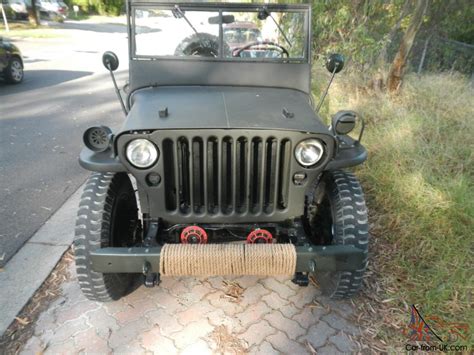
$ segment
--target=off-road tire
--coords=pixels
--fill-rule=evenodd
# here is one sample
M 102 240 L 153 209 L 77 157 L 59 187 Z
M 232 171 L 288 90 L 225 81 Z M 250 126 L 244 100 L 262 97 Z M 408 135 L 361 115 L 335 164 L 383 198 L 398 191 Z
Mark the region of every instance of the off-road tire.
M 217 57 L 219 52 L 219 38 L 213 35 L 206 33 L 196 33 L 186 38 L 179 44 L 175 50 L 175 56 L 191 56 L 193 55 L 207 57 Z M 229 55 L 230 49 L 226 43 L 224 44 L 223 52 L 225 56 Z
M 21 82 L 22 82 L 24 75 L 23 69 L 23 65 L 20 59 L 16 56 L 15 56 L 13 57 L 12 57 L 9 64 L 4 70 L 4 76 L 7 83 L 12 84 L 17 84 Z
M 343 171 L 332 171 L 324 174 L 319 185 L 322 190 L 320 195 L 321 203 L 319 207 L 321 215 L 329 212 L 333 227 L 325 226 L 324 219 L 314 228 L 330 228 L 329 233 L 319 230 L 327 236 L 325 244 L 332 244 L 353 245 L 364 252 L 365 257 L 354 271 L 345 271 L 329 272 L 315 271 L 316 280 L 320 286 L 322 293 L 334 299 L 351 298 L 361 287 L 368 260 L 368 252 L 369 230 L 367 211 L 363 191 L 358 180 L 353 174 Z M 328 202 L 330 206 L 324 206 L 324 201 Z
M 136 274 L 116 273 L 118 274 L 109 273 L 105 274 L 92 271 L 90 253 L 96 249 L 115 246 L 132 246 L 134 239 L 134 230 L 138 222 L 137 204 L 134 190 L 129 178 L 126 173 L 92 173 L 86 184 L 80 202 L 75 231 L 74 247 L 77 276 L 81 290 L 88 299 L 95 301 L 106 302 L 119 299 L 128 292 L 136 279 Z

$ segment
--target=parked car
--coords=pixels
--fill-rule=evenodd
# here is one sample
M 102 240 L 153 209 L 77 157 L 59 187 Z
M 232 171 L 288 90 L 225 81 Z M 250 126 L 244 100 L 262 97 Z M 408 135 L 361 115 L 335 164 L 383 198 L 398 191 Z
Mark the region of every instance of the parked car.
M 68 6 L 64 2 L 56 0 L 37 0 L 37 5 L 39 8 L 41 17 L 49 20 L 66 19 L 68 14 Z
M 24 69 L 22 56 L 20 51 L 17 46 L 16 46 L 4 38 L 0 37 L 0 75 L 4 78 L 7 83 L 16 84 L 20 83 L 23 79 L 24 75 Z
M 28 8 L 27 3 L 23 0 L 2 0 L 2 3 L 7 16 L 8 17 L 14 20 L 21 19 L 27 19 L 28 17 Z
M 314 106 L 311 97 L 311 5 L 238 3 L 178 2 L 173 5 L 157 0 L 127 0 L 129 55 L 129 85 L 124 103 L 112 72 L 119 67 L 118 57 L 112 52 L 103 53 L 103 63 L 112 76 L 118 98 L 126 117 L 121 128 L 115 131 L 100 125 L 88 128 L 83 135 L 84 147 L 79 156 L 79 164 L 92 173 L 85 186 L 79 206 L 75 232 L 74 249 L 78 280 L 83 293 L 91 300 L 110 301 L 127 295 L 141 273 L 145 287 L 159 285 L 160 277 L 195 275 L 288 275 L 296 285 L 308 286 L 310 275 L 314 275 L 322 292 L 333 298 L 352 297 L 362 285 L 368 259 L 369 226 L 362 188 L 356 177 L 345 169 L 361 164 L 367 159 L 367 151 L 361 143 L 364 122 L 354 111 L 336 112 L 329 125 L 317 112 L 326 95 Z M 238 50 L 230 51 L 224 37 L 224 27 L 237 19 L 259 22 L 265 39 L 245 38 Z M 342 55 L 329 55 L 326 66 L 333 76 L 345 66 Z M 137 10 L 159 13 L 156 17 L 136 17 Z

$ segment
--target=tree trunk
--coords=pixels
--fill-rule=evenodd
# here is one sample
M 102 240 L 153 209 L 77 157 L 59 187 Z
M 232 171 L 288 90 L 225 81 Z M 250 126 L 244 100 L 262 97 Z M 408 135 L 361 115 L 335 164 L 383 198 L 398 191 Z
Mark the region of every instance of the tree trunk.
M 390 93 L 394 93 L 398 92 L 403 80 L 408 57 L 411 51 L 413 43 L 423 21 L 423 18 L 427 8 L 429 0 L 417 0 L 414 13 L 409 25 L 401 41 L 400 46 L 390 69 L 387 82 L 387 88 Z
M 39 18 L 38 17 L 38 13 L 36 5 L 36 0 L 31 0 L 31 5 L 28 9 L 28 14 L 29 22 L 34 26 L 39 26 L 40 24 Z

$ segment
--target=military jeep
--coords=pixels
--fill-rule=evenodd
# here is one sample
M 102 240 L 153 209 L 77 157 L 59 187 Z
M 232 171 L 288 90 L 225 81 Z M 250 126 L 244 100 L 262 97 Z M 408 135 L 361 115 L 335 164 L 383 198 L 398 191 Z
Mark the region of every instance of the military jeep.
M 343 169 L 363 163 L 368 155 L 360 141 L 363 130 L 362 118 L 353 111 L 340 111 L 326 124 L 317 113 L 328 90 L 316 106 L 311 96 L 311 7 L 306 5 L 253 4 L 190 2 L 159 2 L 151 0 L 128 0 L 127 6 L 129 53 L 129 81 L 125 99 L 119 91 L 113 73 L 119 65 L 117 55 L 105 52 L 102 61 L 111 74 L 117 95 L 126 117 L 120 130 L 113 132 L 106 126 L 95 126 L 85 130 L 79 161 L 82 167 L 93 172 L 86 184 L 79 207 L 74 245 L 78 279 L 83 292 L 90 300 L 109 301 L 125 296 L 141 280 L 148 287 L 159 285 L 161 277 L 176 276 L 249 275 L 288 275 L 297 285 L 306 286 L 312 274 L 324 293 L 333 298 L 351 297 L 360 287 L 367 263 L 368 233 L 367 211 L 361 187 L 355 176 Z M 246 38 L 227 44 L 224 34 L 232 24 L 252 30 Z M 326 64 L 332 79 L 343 67 L 343 56 L 330 55 Z

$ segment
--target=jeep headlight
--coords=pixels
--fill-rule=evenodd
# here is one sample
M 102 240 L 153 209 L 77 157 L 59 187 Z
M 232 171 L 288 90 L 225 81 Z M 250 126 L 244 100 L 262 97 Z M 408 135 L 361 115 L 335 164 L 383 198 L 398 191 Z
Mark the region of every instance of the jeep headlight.
M 158 150 L 153 143 L 146 139 L 136 139 L 130 142 L 129 142 L 126 148 L 126 156 L 129 162 L 133 165 L 138 168 L 147 168 L 153 165 L 157 161 L 159 154 Z
M 305 167 L 309 167 L 315 165 L 322 157 L 324 153 L 324 148 L 323 144 L 320 140 L 316 139 L 308 139 L 301 142 L 296 146 L 295 151 L 295 157 L 299 164 Z

